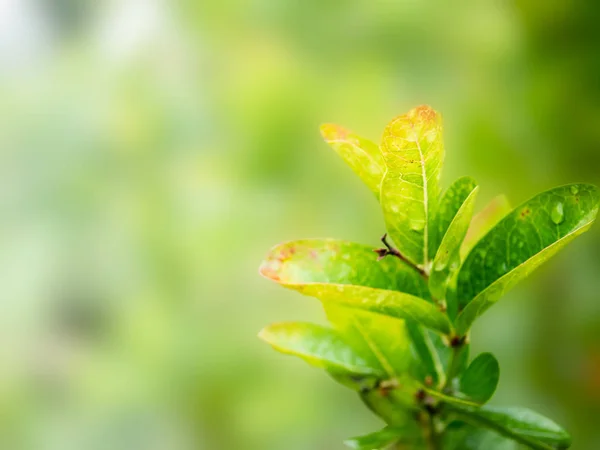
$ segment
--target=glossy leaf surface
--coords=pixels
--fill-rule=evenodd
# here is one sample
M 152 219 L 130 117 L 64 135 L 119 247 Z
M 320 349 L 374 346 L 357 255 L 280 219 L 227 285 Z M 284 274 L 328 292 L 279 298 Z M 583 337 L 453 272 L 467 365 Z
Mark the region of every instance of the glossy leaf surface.
M 457 210 L 448 226 L 434 259 L 429 281 L 429 286 L 432 296 L 437 299 L 445 299 L 446 295 L 446 285 L 449 279 L 456 271 L 460 265 L 460 248 L 470 223 L 473 213 L 474 206 L 478 191 L 478 187 L 474 187 L 468 194 Z M 462 200 L 462 195 L 452 195 L 448 202 L 458 201 Z M 470 181 L 467 185 L 471 185 Z
M 444 193 L 440 200 L 433 219 L 431 234 L 431 241 L 429 251 L 430 260 L 434 258 L 444 237 L 446 234 L 450 225 L 461 207 L 467 198 L 477 186 L 475 180 L 470 177 L 461 177 L 453 182 Z
M 452 411 L 460 418 L 474 425 L 491 429 L 498 433 L 537 450 L 568 449 L 571 443 L 571 437 L 567 432 L 551 420 L 537 413 L 525 408 L 497 408 L 485 406 L 480 408 L 469 408 L 452 406 Z
M 502 220 L 473 248 L 459 272 L 457 286 L 457 297 L 462 311 L 457 319 L 457 329 L 459 333 L 466 333 L 473 322 L 501 297 L 506 292 L 577 236 L 589 229 L 597 214 L 599 195 L 596 187 L 583 184 L 574 184 L 553 189 L 540 194 L 517 208 Z
M 476 402 L 482 404 L 487 402 L 493 395 L 497 387 L 499 381 L 500 371 L 498 362 L 494 356 L 490 353 L 482 353 L 474 359 L 463 374 L 460 380 L 460 391 Z

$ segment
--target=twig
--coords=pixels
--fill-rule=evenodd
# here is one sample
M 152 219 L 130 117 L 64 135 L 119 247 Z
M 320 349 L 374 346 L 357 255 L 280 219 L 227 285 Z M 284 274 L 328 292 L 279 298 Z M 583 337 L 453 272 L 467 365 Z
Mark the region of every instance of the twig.
M 388 236 L 386 232 L 381 239 L 382 242 L 386 247 L 373 250 L 379 255 L 378 261 L 384 258 L 389 255 L 395 256 L 404 262 L 409 266 L 418 272 L 422 276 L 428 281 L 429 276 L 425 270 L 412 262 L 397 249 L 391 246 L 387 239 Z

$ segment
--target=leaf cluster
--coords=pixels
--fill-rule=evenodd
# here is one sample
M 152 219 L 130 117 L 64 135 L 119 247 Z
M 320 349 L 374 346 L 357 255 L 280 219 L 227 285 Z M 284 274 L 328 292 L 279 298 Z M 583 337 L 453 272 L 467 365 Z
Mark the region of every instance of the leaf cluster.
M 471 177 L 459 178 L 442 192 L 440 180 L 444 157 L 441 116 L 428 106 L 420 106 L 391 121 L 384 130 L 381 146 L 336 125 L 323 125 L 321 131 L 325 140 L 366 184 L 380 203 L 387 230 L 382 248 L 331 239 L 293 241 L 273 247 L 260 267 L 261 274 L 272 281 L 321 301 L 331 326 L 292 322 L 273 324 L 260 331 L 260 337 L 281 352 L 297 356 L 329 373 L 335 380 L 356 391 L 366 406 L 385 421 L 385 429 L 346 442 L 351 449 L 376 449 L 566 449 L 571 445 L 568 433 L 549 419 L 524 408 L 497 408 L 486 405 L 496 390 L 500 373 L 498 361 L 488 352 L 469 358 L 471 325 L 510 289 L 577 236 L 589 229 L 597 215 L 599 196 L 597 187 L 583 183 L 561 186 L 539 194 L 513 209 L 502 195 L 474 215 L 478 186 Z

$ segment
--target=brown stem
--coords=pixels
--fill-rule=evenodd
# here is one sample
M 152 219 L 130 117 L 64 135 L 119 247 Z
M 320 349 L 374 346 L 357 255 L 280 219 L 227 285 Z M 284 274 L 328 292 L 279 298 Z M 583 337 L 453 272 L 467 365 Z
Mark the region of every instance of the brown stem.
M 387 256 L 390 255 L 397 257 L 419 273 L 422 276 L 427 280 L 430 278 L 426 271 L 422 268 L 416 265 L 405 256 L 397 249 L 390 245 L 387 239 L 388 236 L 386 232 L 381 239 L 382 242 L 385 246 L 385 248 L 377 249 L 373 250 L 379 255 L 379 259 L 382 259 Z

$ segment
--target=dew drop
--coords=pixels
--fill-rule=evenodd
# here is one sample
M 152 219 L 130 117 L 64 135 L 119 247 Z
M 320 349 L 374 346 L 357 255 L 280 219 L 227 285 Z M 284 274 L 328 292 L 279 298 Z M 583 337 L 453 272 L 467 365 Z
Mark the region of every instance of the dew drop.
M 572 194 L 575 195 L 579 192 L 579 189 L 577 185 L 572 185 L 570 189 Z
M 425 228 L 424 227 L 425 224 L 423 220 L 411 220 L 410 223 L 410 228 L 415 231 L 421 231 Z
M 552 208 L 551 213 L 551 220 L 557 225 L 563 222 L 564 218 L 564 212 L 563 205 L 561 202 L 557 202 Z

